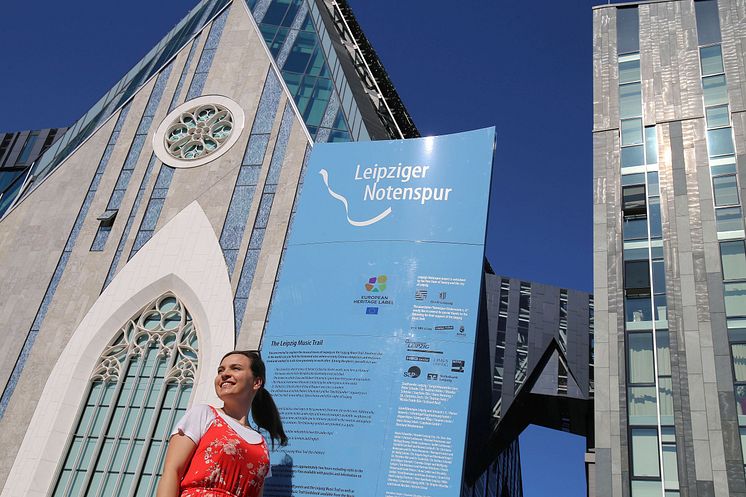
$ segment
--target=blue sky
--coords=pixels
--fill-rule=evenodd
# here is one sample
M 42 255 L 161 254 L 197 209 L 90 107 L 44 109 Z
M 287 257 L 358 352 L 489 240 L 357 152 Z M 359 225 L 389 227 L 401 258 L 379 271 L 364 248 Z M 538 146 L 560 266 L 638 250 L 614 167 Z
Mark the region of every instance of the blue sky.
M 566 2 L 502 2 L 487 0 L 348 0 L 423 136 L 442 134 L 495 125 L 498 137 L 488 233 L 487 255 L 496 273 L 592 292 L 592 4 L 604 2 L 586 0 Z M 3 53 L 2 90 L 0 94 L 0 131 L 63 126 L 73 123 L 125 73 L 197 2 L 193 0 L 133 0 L 118 4 L 91 0 L 43 2 L 10 2 L 4 6 L 4 21 L 0 36 Z M 525 496 L 585 496 L 584 439 L 531 426 L 521 437 Z

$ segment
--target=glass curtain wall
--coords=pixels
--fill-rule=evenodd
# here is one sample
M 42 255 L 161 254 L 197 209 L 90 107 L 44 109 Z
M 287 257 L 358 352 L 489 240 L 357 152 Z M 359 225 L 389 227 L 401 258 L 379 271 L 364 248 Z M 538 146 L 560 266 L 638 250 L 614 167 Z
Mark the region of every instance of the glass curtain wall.
M 312 137 L 318 142 L 323 141 L 335 142 L 352 140 L 347 117 L 343 111 L 332 80 L 332 72 L 321 43 L 318 29 L 311 16 L 311 10 L 305 0 L 246 0 L 248 6 L 255 18 L 270 51 L 280 69 L 284 80 Z
M 721 45 L 721 35 L 717 0 L 696 0 L 695 7 L 706 132 L 707 148 L 720 253 L 724 292 L 726 319 L 732 359 L 732 367 L 739 426 L 743 454 L 746 438 L 746 254 L 742 207 L 740 199 L 731 116 Z M 746 469 L 746 456 L 744 462 Z
M 670 367 L 664 258 L 662 236 L 656 126 L 644 126 L 639 41 L 639 15 L 637 6 L 617 8 L 617 38 L 618 62 L 620 153 L 624 271 L 623 275 L 626 357 L 630 484 L 632 497 L 673 497 L 679 495 L 675 436 L 673 422 L 672 385 Z

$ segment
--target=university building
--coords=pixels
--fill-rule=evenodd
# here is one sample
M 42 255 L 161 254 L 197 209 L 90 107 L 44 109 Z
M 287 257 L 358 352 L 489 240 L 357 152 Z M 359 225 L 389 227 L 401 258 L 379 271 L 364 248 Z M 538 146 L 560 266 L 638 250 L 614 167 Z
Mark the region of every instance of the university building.
M 742 197 L 746 147 L 746 73 L 744 69 L 746 39 L 744 3 L 736 0 L 681 0 L 599 5 L 593 11 L 594 128 L 595 460 L 595 495 L 643 497 L 710 496 L 746 496 L 744 467 L 746 448 L 746 268 Z

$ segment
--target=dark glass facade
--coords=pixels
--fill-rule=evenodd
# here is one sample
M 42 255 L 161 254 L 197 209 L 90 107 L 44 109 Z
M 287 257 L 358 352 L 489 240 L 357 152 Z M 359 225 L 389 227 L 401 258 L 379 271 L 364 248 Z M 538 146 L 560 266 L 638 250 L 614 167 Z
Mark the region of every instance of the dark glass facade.
M 495 275 L 489 268 L 485 273 L 484 291 L 477 342 L 477 348 L 470 414 L 464 491 L 461 495 L 512 496 L 522 495 L 520 471 L 516 472 L 515 465 L 519 463 L 518 436 L 530 423 L 587 437 L 588 452 L 592 453 L 594 445 L 593 400 L 594 307 L 592 294 Z

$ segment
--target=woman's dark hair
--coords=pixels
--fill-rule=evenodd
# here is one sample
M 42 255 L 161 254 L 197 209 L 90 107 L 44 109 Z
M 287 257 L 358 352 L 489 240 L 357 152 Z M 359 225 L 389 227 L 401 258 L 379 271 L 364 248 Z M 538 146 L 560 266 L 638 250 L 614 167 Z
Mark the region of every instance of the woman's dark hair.
M 265 387 L 266 379 L 266 367 L 260 356 L 258 351 L 244 350 L 236 350 L 223 355 L 223 359 L 231 355 L 242 355 L 249 358 L 250 368 L 254 377 L 263 379 L 261 388 L 257 391 L 252 403 L 251 410 L 252 417 L 257 426 L 264 429 L 270 434 L 273 449 L 275 441 L 279 441 L 281 447 L 287 445 L 288 440 L 283 428 L 279 412 L 275 403 L 271 395 Z

